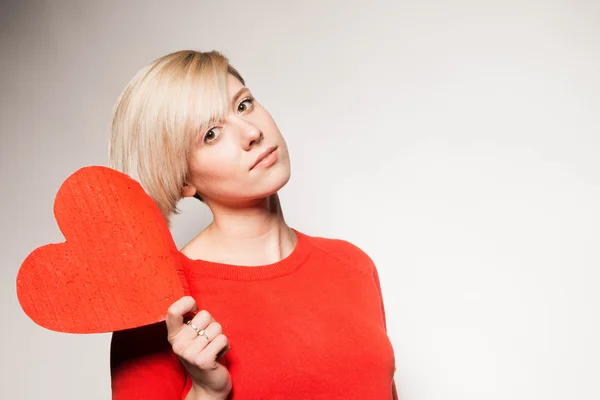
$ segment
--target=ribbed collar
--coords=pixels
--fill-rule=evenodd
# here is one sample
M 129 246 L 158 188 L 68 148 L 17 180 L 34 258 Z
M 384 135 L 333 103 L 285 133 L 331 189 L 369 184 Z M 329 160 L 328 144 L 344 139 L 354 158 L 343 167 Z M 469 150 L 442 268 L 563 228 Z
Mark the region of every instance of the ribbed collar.
M 189 278 L 193 279 L 197 277 L 210 277 L 231 280 L 250 281 L 275 278 L 289 274 L 299 268 L 307 259 L 310 254 L 311 250 L 310 242 L 308 236 L 292 228 L 296 235 L 297 241 L 294 250 L 285 258 L 277 262 L 271 264 L 256 266 L 244 266 L 221 263 L 202 260 L 193 260 L 188 258 L 180 252 L 185 264 L 186 274 Z

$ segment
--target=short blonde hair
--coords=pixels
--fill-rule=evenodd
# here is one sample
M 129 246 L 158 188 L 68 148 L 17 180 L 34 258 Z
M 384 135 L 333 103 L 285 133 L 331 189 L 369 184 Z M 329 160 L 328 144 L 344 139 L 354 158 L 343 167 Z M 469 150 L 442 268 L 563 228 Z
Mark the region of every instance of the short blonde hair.
M 171 214 L 178 213 L 177 204 L 181 198 L 183 186 L 188 177 L 188 162 L 194 138 L 212 123 L 223 119 L 229 108 L 227 85 L 227 75 L 232 74 L 245 85 L 244 80 L 224 55 L 217 51 L 203 52 L 191 50 L 182 50 L 161 57 L 139 71 L 129 83 L 119 97 L 113 109 L 109 143 L 109 167 L 127 174 L 138 181 L 159 207 L 164 218 L 169 223 Z

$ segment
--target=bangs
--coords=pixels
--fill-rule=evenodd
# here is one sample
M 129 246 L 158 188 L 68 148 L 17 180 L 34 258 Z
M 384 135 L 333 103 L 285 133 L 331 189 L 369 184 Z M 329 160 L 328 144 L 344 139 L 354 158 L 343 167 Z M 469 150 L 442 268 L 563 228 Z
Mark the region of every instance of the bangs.
M 179 150 L 189 153 L 199 137 L 211 124 L 224 120 L 229 108 L 228 90 L 227 86 L 228 60 L 210 53 L 188 53 L 181 55 L 181 58 L 172 58 L 162 68 L 170 72 L 162 75 L 167 80 L 159 85 L 162 90 L 160 102 L 165 102 L 163 110 L 165 114 L 161 119 L 169 125 L 163 127 L 168 137 L 180 136 L 179 144 L 185 144 L 185 150 L 180 148 Z
M 185 117 L 185 133 L 190 148 L 195 145 L 199 136 L 212 125 L 224 120 L 230 108 L 227 82 L 228 64 L 225 60 L 206 56 L 195 58 L 190 66 L 186 79 L 189 92 L 188 96 L 187 113 Z

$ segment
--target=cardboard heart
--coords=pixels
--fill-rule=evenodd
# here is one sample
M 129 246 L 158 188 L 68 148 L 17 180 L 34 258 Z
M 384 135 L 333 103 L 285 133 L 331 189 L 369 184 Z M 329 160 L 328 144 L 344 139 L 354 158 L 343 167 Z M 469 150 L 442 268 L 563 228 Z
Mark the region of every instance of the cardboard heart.
M 62 184 L 55 198 L 54 213 L 58 225 L 66 240 L 62 243 L 45 245 L 34 250 L 23 262 L 17 276 L 17 296 L 23 310 L 38 325 L 55 331 L 73 333 L 100 333 L 117 331 L 164 321 L 169 305 L 188 292 L 180 255 L 158 207 L 137 182 L 126 175 L 106 167 L 93 166 L 79 169 Z

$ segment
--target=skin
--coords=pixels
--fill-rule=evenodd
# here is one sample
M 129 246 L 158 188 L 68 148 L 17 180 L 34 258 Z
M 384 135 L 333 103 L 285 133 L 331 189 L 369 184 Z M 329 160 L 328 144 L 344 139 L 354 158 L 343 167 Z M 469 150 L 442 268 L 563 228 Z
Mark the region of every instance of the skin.
M 277 193 L 290 179 L 290 161 L 286 143 L 277 125 L 267 110 L 254 99 L 249 89 L 233 76 L 228 75 L 228 91 L 231 107 L 224 120 L 211 125 L 200 135 L 192 150 L 192 155 L 189 161 L 189 178 L 183 189 L 183 197 L 191 197 L 200 194 L 213 214 L 213 222 L 181 250 L 188 258 L 245 266 L 254 266 L 270 264 L 285 258 L 293 251 L 297 240 L 294 232 L 285 222 Z M 229 348 L 229 344 L 220 324 L 205 310 L 196 313 L 197 306 L 193 298 L 187 295 L 175 302 L 168 310 L 167 325 L 169 342 L 192 378 L 193 386 L 186 399 L 225 399 L 231 391 L 232 385 L 229 372 L 218 360 Z M 259 155 L 272 146 L 276 146 L 277 161 L 268 167 L 253 167 Z M 184 323 L 184 314 L 197 313 L 190 322 L 200 330 L 204 330 L 209 339 L 199 335 L 192 327 Z

